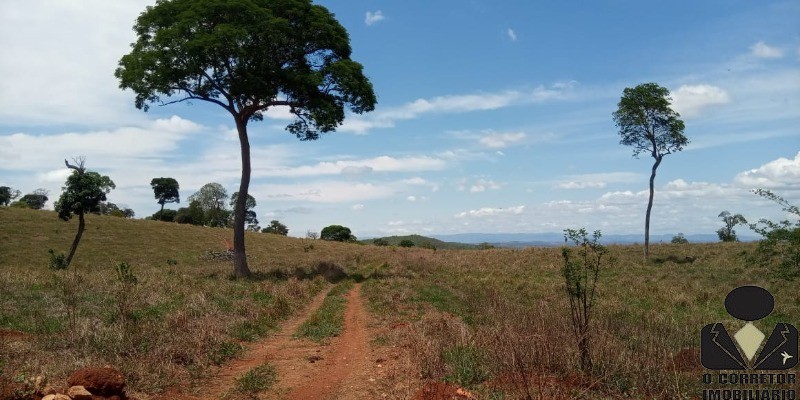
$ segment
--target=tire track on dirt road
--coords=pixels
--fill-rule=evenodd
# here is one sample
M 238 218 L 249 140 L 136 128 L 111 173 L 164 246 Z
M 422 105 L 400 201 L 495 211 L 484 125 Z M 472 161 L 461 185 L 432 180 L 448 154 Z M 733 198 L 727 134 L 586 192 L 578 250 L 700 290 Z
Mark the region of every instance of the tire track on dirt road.
M 293 337 L 299 326 L 313 314 L 322 304 L 328 293 L 334 287 L 332 286 L 315 296 L 303 312 L 282 322 L 279 326 L 279 332 L 248 347 L 243 358 L 231 361 L 219 368 L 218 374 L 204 383 L 198 391 L 198 395 L 183 394 L 178 391 L 168 391 L 165 395 L 154 397 L 159 400 L 200 400 L 221 399 L 236 386 L 236 379 L 252 369 L 285 353 L 292 351 Z
M 313 368 L 308 368 L 309 362 L 305 358 L 300 366 L 299 374 L 282 374 L 279 368 L 279 385 L 290 388 L 285 400 L 320 400 L 348 398 L 349 393 L 341 393 L 347 381 L 360 376 L 363 371 L 370 366 L 367 339 L 367 316 L 361 296 L 361 284 L 357 283 L 347 296 L 347 306 L 345 311 L 343 333 L 338 337 L 333 339 L 329 348 L 325 350 L 321 359 L 313 364 Z

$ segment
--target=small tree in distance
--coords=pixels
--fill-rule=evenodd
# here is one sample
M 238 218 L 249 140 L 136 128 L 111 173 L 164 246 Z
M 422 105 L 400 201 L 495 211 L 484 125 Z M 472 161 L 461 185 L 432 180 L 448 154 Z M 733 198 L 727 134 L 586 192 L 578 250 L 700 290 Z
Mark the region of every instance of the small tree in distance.
M 289 230 L 285 225 L 281 223 L 277 220 L 272 220 L 269 225 L 261 230 L 262 233 L 268 233 L 286 236 L 288 235 Z
M 356 237 L 352 235 L 351 231 L 349 228 L 339 225 L 331 225 L 322 229 L 320 237 L 323 240 L 346 242 L 351 242 L 356 240 Z
M 722 219 L 722 221 L 726 225 L 716 231 L 721 242 L 735 242 L 739 240 L 734 229 L 738 224 L 747 224 L 746 218 L 739 214 L 732 215 L 729 211 L 723 211 L 717 216 Z
M 154 197 L 161 206 L 160 216 L 164 217 L 164 211 L 163 213 L 165 203 L 180 203 L 179 184 L 174 178 L 168 178 L 162 177 L 160 178 L 153 178 L 150 184 L 154 192 Z
M 625 89 L 618 105 L 618 110 L 613 113 L 613 118 L 618 128 L 621 137 L 620 144 L 633 147 L 633 156 L 637 159 L 642 152 L 649 154 L 654 160 L 649 181 L 649 196 L 646 214 L 645 224 L 644 259 L 649 259 L 649 233 L 651 213 L 654 195 L 654 181 L 657 169 L 666 155 L 682 150 L 690 142 L 683 134 L 685 126 L 678 113 L 671 109 L 671 100 L 669 90 L 654 83 L 645 83 L 632 88 Z
M 21 194 L 19 190 L 14 190 L 7 186 L 0 186 L 0 206 L 7 206 Z
M 399 246 L 402 247 L 414 247 L 415 245 L 416 244 L 412 241 L 408 239 L 404 239 L 399 242 Z
M 45 189 L 40 188 L 31 193 L 25 195 L 20 198 L 19 202 L 23 203 L 29 208 L 37 210 L 43 209 L 45 205 L 49 198 L 49 191 Z
M 97 209 L 100 203 L 107 200 L 106 196 L 115 186 L 114 182 L 108 177 L 92 171 L 85 171 L 85 158 L 74 159 L 75 165 L 70 164 L 66 159 L 65 163 L 68 168 L 73 170 L 72 174 L 68 177 L 59 200 L 55 204 L 55 209 L 62 220 L 69 221 L 73 215 L 77 215 L 79 219 L 79 227 L 63 267 L 68 267 L 73 258 L 85 228 L 85 220 L 84 215 Z
M 671 242 L 673 244 L 685 244 L 689 243 L 688 238 L 687 240 L 683 233 L 678 233 L 678 234 L 672 237 Z

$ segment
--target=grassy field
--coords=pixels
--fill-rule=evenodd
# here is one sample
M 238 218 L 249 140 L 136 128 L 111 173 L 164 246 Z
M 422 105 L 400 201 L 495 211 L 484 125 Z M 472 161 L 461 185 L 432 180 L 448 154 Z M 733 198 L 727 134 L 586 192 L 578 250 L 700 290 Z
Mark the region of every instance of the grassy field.
M 776 296 L 776 311 L 755 325 L 767 333 L 777 321 L 800 323 L 800 294 L 797 282 L 786 281 L 746 261 L 756 245 L 747 243 L 660 245 L 650 247 L 654 258 L 696 256 L 694 263 L 643 263 L 641 246 L 610 246 L 615 262 L 601 271 L 592 329 L 591 352 L 595 367 L 589 375 L 580 373 L 561 269 L 563 263 L 559 248 L 439 250 L 371 246 L 289 238 L 266 234 L 248 234 L 248 253 L 255 278 L 248 280 L 230 279 L 231 262 L 208 259 L 208 251 L 223 251 L 229 230 L 91 215 L 72 268 L 66 271 L 49 271 L 47 249 L 67 250 L 78 222 L 61 222 L 53 212 L 0 208 L 0 394 L 7 394 L 16 381 L 42 374 L 54 382 L 81 366 L 111 364 L 123 370 L 134 394 L 159 393 L 177 381 L 190 386 L 205 378 L 211 367 L 241 355 L 243 344 L 270 335 L 278 321 L 292 314 L 328 285 L 329 271 L 338 269 L 363 282 L 362 292 L 375 325 L 372 345 L 406 348 L 421 380 L 453 382 L 489 399 L 561 398 L 691 398 L 699 393 L 703 370 L 699 363 L 699 329 L 707 323 L 723 321 L 730 332 L 741 326 L 726 314 L 722 301 L 729 290 L 744 283 L 766 287 Z M 137 282 L 119 278 L 117 267 L 125 261 Z

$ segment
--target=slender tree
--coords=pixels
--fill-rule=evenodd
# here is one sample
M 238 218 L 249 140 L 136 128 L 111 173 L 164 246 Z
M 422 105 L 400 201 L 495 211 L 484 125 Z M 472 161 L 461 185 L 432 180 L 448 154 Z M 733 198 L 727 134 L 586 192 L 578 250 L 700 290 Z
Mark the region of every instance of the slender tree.
M 74 172 L 67 178 L 65 186 L 59 199 L 55 204 L 55 209 L 62 220 L 67 221 L 71 219 L 73 215 L 77 215 L 79 220 L 78 232 L 75 237 L 64 265 L 69 267 L 85 229 L 85 214 L 99 209 L 100 203 L 107 200 L 106 196 L 115 186 L 114 182 L 107 176 L 103 176 L 96 172 L 85 170 L 85 159 L 79 158 L 74 160 L 74 165 L 65 160 L 66 166 Z
M 158 0 L 155 5 L 147 8 L 138 18 L 134 28 L 138 38 L 129 54 L 123 56 L 115 73 L 122 89 L 131 89 L 136 93 L 135 106 L 146 111 L 151 103 L 167 104 L 189 100 L 201 100 L 220 106 L 233 117 L 240 141 L 242 172 L 234 222 L 234 273 L 241 277 L 251 274 L 246 259 L 244 231 L 246 203 L 251 173 L 250 147 L 247 126 L 250 121 L 260 121 L 268 107 L 285 106 L 297 117 L 286 129 L 301 140 L 316 140 L 321 133 L 333 131 L 344 119 L 346 107 L 356 114 L 374 110 L 376 98 L 370 82 L 364 75 L 360 64 L 352 60 L 348 34 L 328 10 L 307 0 Z
M 157 203 L 161 205 L 160 215 L 162 219 L 164 215 L 163 209 L 164 210 L 165 203 L 180 203 L 179 184 L 174 178 L 168 178 L 162 177 L 160 178 L 153 178 L 150 183 L 153 190 L 155 199 L 157 199 Z
M 645 259 L 649 259 L 649 236 L 651 213 L 654 195 L 654 182 L 657 169 L 666 155 L 680 151 L 690 142 L 683 133 L 685 126 L 678 113 L 672 110 L 669 90 L 654 83 L 645 83 L 632 88 L 625 88 L 617 109 L 613 114 L 613 118 L 618 128 L 621 137 L 620 144 L 633 147 L 633 156 L 637 159 L 642 152 L 650 155 L 654 160 L 649 181 L 649 196 L 646 214 L 645 227 L 644 253 Z

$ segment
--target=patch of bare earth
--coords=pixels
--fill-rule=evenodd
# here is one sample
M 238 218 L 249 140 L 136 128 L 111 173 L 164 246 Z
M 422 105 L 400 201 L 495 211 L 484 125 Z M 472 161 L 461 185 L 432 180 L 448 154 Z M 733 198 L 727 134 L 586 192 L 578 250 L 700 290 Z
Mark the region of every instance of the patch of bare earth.
M 310 302 L 305 311 L 281 323 L 279 332 L 249 346 L 243 358 L 232 361 L 219 368 L 211 379 L 204 383 L 195 394 L 181 393 L 180 388 L 173 389 L 165 394 L 153 398 L 159 400 L 198 400 L 223 399 L 236 385 L 236 379 L 240 377 L 252 369 L 262 364 L 266 361 L 272 361 L 281 358 L 282 354 L 292 353 L 295 342 L 292 336 L 299 326 L 315 312 L 322 304 L 330 288 L 320 293 Z
M 230 392 L 235 388 L 236 379 L 251 369 L 266 362 L 275 368 L 278 380 L 271 389 L 260 394 L 260 399 L 318 400 L 409 399 L 418 388 L 417 381 L 413 379 L 406 350 L 398 347 L 373 345 L 370 340 L 377 331 L 386 331 L 377 321 L 371 321 L 365 309 L 361 295 L 361 285 L 357 283 L 347 295 L 343 332 L 337 337 L 317 343 L 307 339 L 294 339 L 293 335 L 299 326 L 319 308 L 327 293 L 318 295 L 303 314 L 290 319 L 283 324 L 279 333 L 251 347 L 244 358 L 227 364 L 194 395 L 181 394 L 174 391 L 163 396 L 159 400 L 198 400 L 237 398 Z

